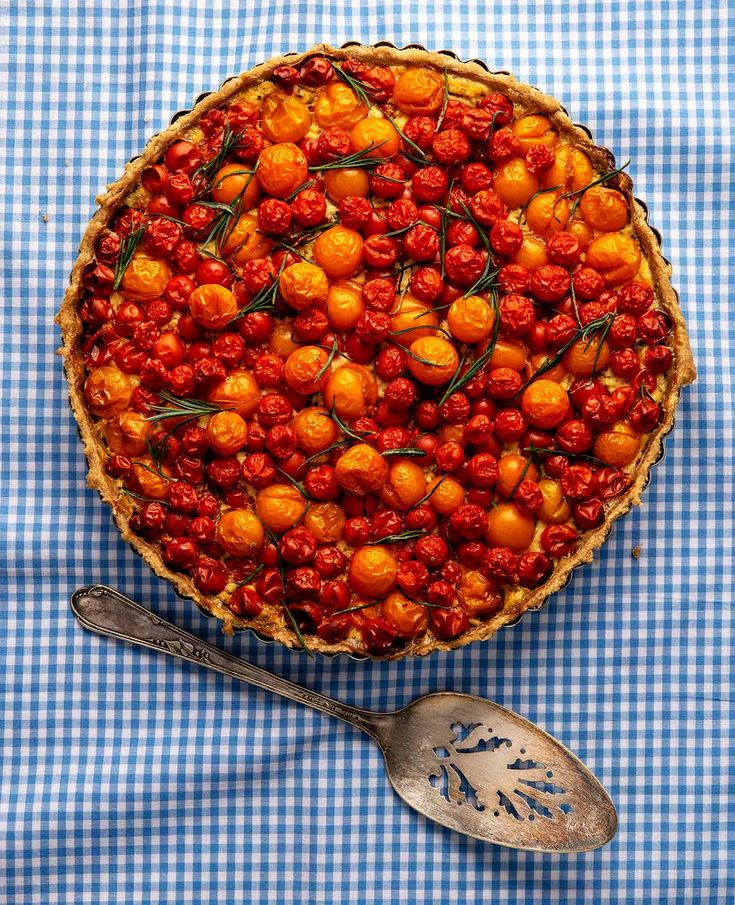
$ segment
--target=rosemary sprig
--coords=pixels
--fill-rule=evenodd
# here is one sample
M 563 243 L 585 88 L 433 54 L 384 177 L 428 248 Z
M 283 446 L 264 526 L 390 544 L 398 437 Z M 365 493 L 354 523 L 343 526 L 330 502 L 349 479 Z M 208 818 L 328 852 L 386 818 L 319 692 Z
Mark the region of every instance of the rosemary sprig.
M 229 323 L 230 326 L 250 313 L 257 311 L 273 311 L 275 307 L 275 303 L 279 288 L 279 278 L 285 267 L 286 260 L 285 257 L 281 264 L 278 274 L 270 285 L 265 286 L 259 290 L 250 302 L 246 305 L 233 317 Z
M 201 179 L 203 186 L 200 196 L 204 195 L 211 190 L 211 186 L 214 176 L 237 146 L 241 138 L 241 133 L 232 131 L 228 122 L 224 126 L 222 144 L 213 158 L 208 162 L 201 165 L 194 173 L 194 181 L 198 177 Z
M 451 341 L 453 338 L 447 330 L 439 326 L 427 325 L 417 325 L 413 327 L 403 328 L 399 330 L 391 331 L 390 336 L 397 336 L 419 330 L 431 330 L 443 334 Z M 421 316 L 425 316 L 426 312 L 421 312 Z
M 117 290 L 119 288 L 125 272 L 142 238 L 147 225 L 141 225 L 121 241 L 120 253 L 115 265 L 114 274 L 113 289 Z
M 463 297 L 467 298 L 480 292 L 495 288 L 495 279 L 499 272 L 498 268 L 492 269 L 495 263 L 489 238 L 481 225 L 477 220 L 465 203 L 461 201 L 461 205 L 469 222 L 474 226 L 486 250 L 487 257 L 486 258 L 483 272 L 476 282 L 466 291 Z
M 338 348 L 338 344 L 336 336 L 332 343 L 332 345 L 324 365 L 319 370 L 314 377 L 314 382 L 317 383 L 326 373 L 334 358 Z
M 344 71 L 337 62 L 332 61 L 332 65 L 336 75 L 346 85 L 351 88 L 368 110 L 371 108 L 372 104 L 367 92 L 369 88 L 366 84 Z
M 437 133 L 441 128 L 442 124 L 445 117 L 449 98 L 449 79 L 447 70 L 444 70 L 444 92 L 442 105 L 436 127 Z
M 428 500 L 436 491 L 446 479 L 449 476 L 445 474 L 438 481 L 425 495 L 414 504 L 415 505 L 410 508 L 414 509 L 420 506 Z
M 367 542 L 367 545 L 381 545 L 397 543 L 418 539 L 426 534 L 425 530 L 421 529 L 411 529 L 397 534 L 393 534 L 374 540 Z
M 338 224 L 339 220 L 335 217 L 315 226 L 289 236 L 290 245 L 296 248 L 308 243 L 322 232 Z M 281 240 L 277 240 L 276 245 L 282 245 L 288 247 Z
M 278 466 L 275 466 L 276 470 L 293 486 L 307 499 L 312 500 L 313 499 L 306 489 L 302 482 L 299 481 L 287 472 Z
M 510 493 L 508 497 L 508 501 L 512 501 L 516 491 L 525 478 L 528 471 L 532 463 L 532 457 L 529 453 L 529 455 L 517 481 Z
M 561 360 L 570 347 L 580 339 L 586 340 L 589 344 L 593 341 L 595 333 L 605 328 L 605 336 L 615 316 L 613 312 L 609 312 L 578 329 L 572 338 L 560 348 L 554 356 L 545 360 L 513 397 L 514 399 L 521 395 L 530 384 L 556 366 Z M 595 358 L 595 367 L 598 362 Z
M 410 457 L 417 457 L 426 455 L 426 451 L 415 447 L 403 447 L 401 448 L 394 448 L 383 451 L 382 455 L 385 457 L 395 456 Z
M 277 537 L 266 524 L 265 529 L 274 545 L 276 552 L 276 567 L 281 577 L 284 592 L 286 587 L 286 573 L 283 559 L 281 554 Z M 313 653 L 307 645 L 303 636 L 293 615 L 284 600 L 283 608 L 289 620 L 300 645 L 309 657 L 313 658 Z
M 425 164 L 428 160 L 427 156 L 422 148 L 408 137 L 393 117 L 388 114 L 386 110 L 382 110 L 383 115 L 392 125 L 402 140 L 417 153 L 418 158 L 413 157 L 413 155 L 404 154 L 411 159 L 420 164 Z
M 324 417 L 329 417 L 334 421 L 343 433 L 347 436 L 362 442 L 364 441 L 364 436 L 357 433 L 346 425 L 337 414 L 335 406 L 333 405 L 329 414 L 325 413 L 322 413 Z
M 303 464 L 307 465 L 314 461 L 322 456 L 328 455 L 330 452 L 343 446 L 350 441 L 348 439 L 344 439 L 331 444 L 324 449 L 316 453 L 305 459 Z
M 243 580 L 238 583 L 238 587 L 246 585 L 253 581 L 263 570 L 265 567 L 265 563 L 261 563 L 253 569 Z
M 164 501 L 152 499 L 139 494 L 124 487 L 120 487 L 120 491 L 123 495 L 128 496 L 142 502 L 147 503 L 156 502 L 161 503 L 162 507 L 167 505 Z
M 494 318 L 493 334 L 487 348 L 470 366 L 464 374 L 460 373 L 466 357 L 465 352 L 455 375 L 450 382 L 439 403 L 441 405 L 455 392 L 465 385 L 483 368 L 494 352 L 499 332 L 500 320 L 496 295 L 494 290 L 491 295 Z
M 601 466 L 606 466 L 607 463 L 591 454 L 585 453 L 569 452 L 555 448 L 550 448 L 531 446 L 525 446 L 520 450 L 531 455 L 561 455 L 570 458 L 579 458 L 591 461 Z
M 563 186 L 559 185 L 555 185 L 547 188 L 540 189 L 532 194 L 528 201 L 521 207 L 519 214 L 519 226 L 522 225 L 527 209 L 536 197 L 559 190 Z
M 172 418 L 186 418 L 190 420 L 223 411 L 222 407 L 216 404 L 195 398 L 184 398 L 174 396 L 162 390 L 158 395 L 168 403 L 164 406 L 158 405 L 149 406 L 156 414 L 148 416 L 145 420 L 155 423 Z
M 436 362 L 418 355 L 418 354 L 414 352 L 408 347 L 403 347 L 403 351 L 411 358 L 416 361 L 426 366 L 433 367 L 440 367 L 441 363 Z
M 346 614 L 366 609 L 377 605 L 377 601 L 373 601 L 335 611 L 330 615 L 334 615 L 333 616 Z
M 285 199 L 286 202 L 290 202 L 302 191 L 315 185 L 315 181 L 312 179 L 308 179 L 303 183 L 295 189 Z
M 384 145 L 386 140 L 376 144 L 372 142 L 365 148 L 324 164 L 309 167 L 309 172 L 321 172 L 348 168 L 352 169 L 357 168 L 370 169 L 387 162 L 388 158 L 369 156 L 371 152 L 379 148 Z
M 563 193 L 559 198 L 569 199 L 573 198 L 575 199 L 570 210 L 569 219 L 571 220 L 574 216 L 584 194 L 590 189 L 598 185 L 604 184 L 621 174 L 630 165 L 631 161 L 630 159 L 620 167 L 596 179 L 579 189 Z

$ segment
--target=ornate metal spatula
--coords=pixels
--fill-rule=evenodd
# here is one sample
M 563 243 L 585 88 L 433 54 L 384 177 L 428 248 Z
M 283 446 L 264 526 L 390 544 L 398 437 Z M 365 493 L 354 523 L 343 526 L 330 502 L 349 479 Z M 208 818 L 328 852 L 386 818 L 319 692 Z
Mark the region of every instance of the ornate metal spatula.
M 416 811 L 446 827 L 484 841 L 515 848 L 548 852 L 587 851 L 607 843 L 617 831 L 617 813 L 607 793 L 586 766 L 560 743 L 526 719 L 490 701 L 465 694 L 449 692 L 429 694 L 392 713 L 379 713 L 348 706 L 260 669 L 172 625 L 107 586 L 93 586 L 75 591 L 70 602 L 78 621 L 91 631 L 125 640 L 188 660 L 335 716 L 366 732 L 381 747 L 389 780 L 400 797 Z

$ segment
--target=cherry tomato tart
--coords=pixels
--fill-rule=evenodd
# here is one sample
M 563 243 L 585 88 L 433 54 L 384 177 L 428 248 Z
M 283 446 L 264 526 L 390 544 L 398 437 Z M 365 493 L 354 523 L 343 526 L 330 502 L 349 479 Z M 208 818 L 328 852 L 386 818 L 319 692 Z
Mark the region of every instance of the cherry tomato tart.
M 324 45 L 266 63 L 229 81 L 152 141 L 104 196 L 86 232 L 59 317 L 71 402 L 90 463 L 89 482 L 111 506 L 123 536 L 177 591 L 221 619 L 227 632 L 249 628 L 296 649 L 390 658 L 452 648 L 483 638 L 542 604 L 605 539 L 612 521 L 637 502 L 672 422 L 680 388 L 695 378 L 686 329 L 665 261 L 627 174 L 553 99 L 505 75 L 451 56 L 384 46 L 337 49 Z

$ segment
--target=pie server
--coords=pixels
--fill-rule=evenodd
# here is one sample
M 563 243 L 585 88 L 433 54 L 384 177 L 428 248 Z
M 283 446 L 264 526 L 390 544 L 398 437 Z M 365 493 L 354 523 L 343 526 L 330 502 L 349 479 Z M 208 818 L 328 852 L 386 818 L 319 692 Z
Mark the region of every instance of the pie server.
M 381 713 L 349 706 L 267 672 L 176 627 L 111 588 L 97 585 L 79 589 L 71 596 L 71 607 L 79 622 L 89 630 L 154 649 L 193 662 L 339 718 L 365 732 L 381 747 L 388 777 L 399 797 L 421 814 L 450 829 L 484 841 L 513 848 L 546 852 L 571 852 L 591 850 L 609 842 L 617 830 L 617 815 L 609 795 L 588 768 L 558 741 L 521 716 L 483 698 L 455 692 L 426 694 L 392 713 Z

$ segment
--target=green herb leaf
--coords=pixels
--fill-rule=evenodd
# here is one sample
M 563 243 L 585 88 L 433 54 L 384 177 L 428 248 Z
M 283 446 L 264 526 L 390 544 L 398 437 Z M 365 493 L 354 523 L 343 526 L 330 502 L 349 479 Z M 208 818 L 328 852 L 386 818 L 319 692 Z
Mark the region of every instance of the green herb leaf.
M 154 423 L 173 418 L 186 418 L 190 420 L 223 411 L 222 407 L 213 403 L 198 399 L 177 397 L 162 390 L 158 395 L 168 403 L 164 406 L 153 405 L 149 406 L 156 414 L 146 417 L 145 420 Z
M 356 168 L 371 169 L 387 162 L 389 158 L 375 157 L 369 156 L 371 152 L 381 147 L 385 144 L 385 140 L 376 144 L 372 142 L 365 148 L 347 155 L 336 160 L 323 164 L 308 167 L 310 172 L 320 172 L 348 168 L 352 169 Z
M 528 386 L 557 365 L 571 346 L 579 340 L 586 340 L 589 344 L 593 341 L 595 334 L 604 329 L 603 340 L 606 335 L 615 316 L 614 312 L 609 312 L 578 329 L 572 338 L 560 348 L 554 356 L 545 360 L 513 397 L 514 399 L 523 393 Z M 598 347 L 598 355 L 595 360 L 594 366 L 596 367 L 599 351 Z M 602 345 L 602 339 L 599 344 L 600 349 Z
M 411 529 L 400 533 L 389 535 L 385 537 L 370 541 L 368 541 L 368 545 L 382 545 L 398 543 L 417 539 L 426 535 L 426 531 L 422 529 Z
M 383 457 L 397 456 L 404 457 L 418 457 L 426 455 L 426 451 L 416 447 L 404 447 L 402 448 L 396 448 L 388 449 L 382 452 Z
M 113 289 L 117 290 L 120 286 L 125 272 L 146 230 L 145 224 L 136 229 L 128 236 L 121 241 L 120 253 L 115 266 L 114 273 Z

